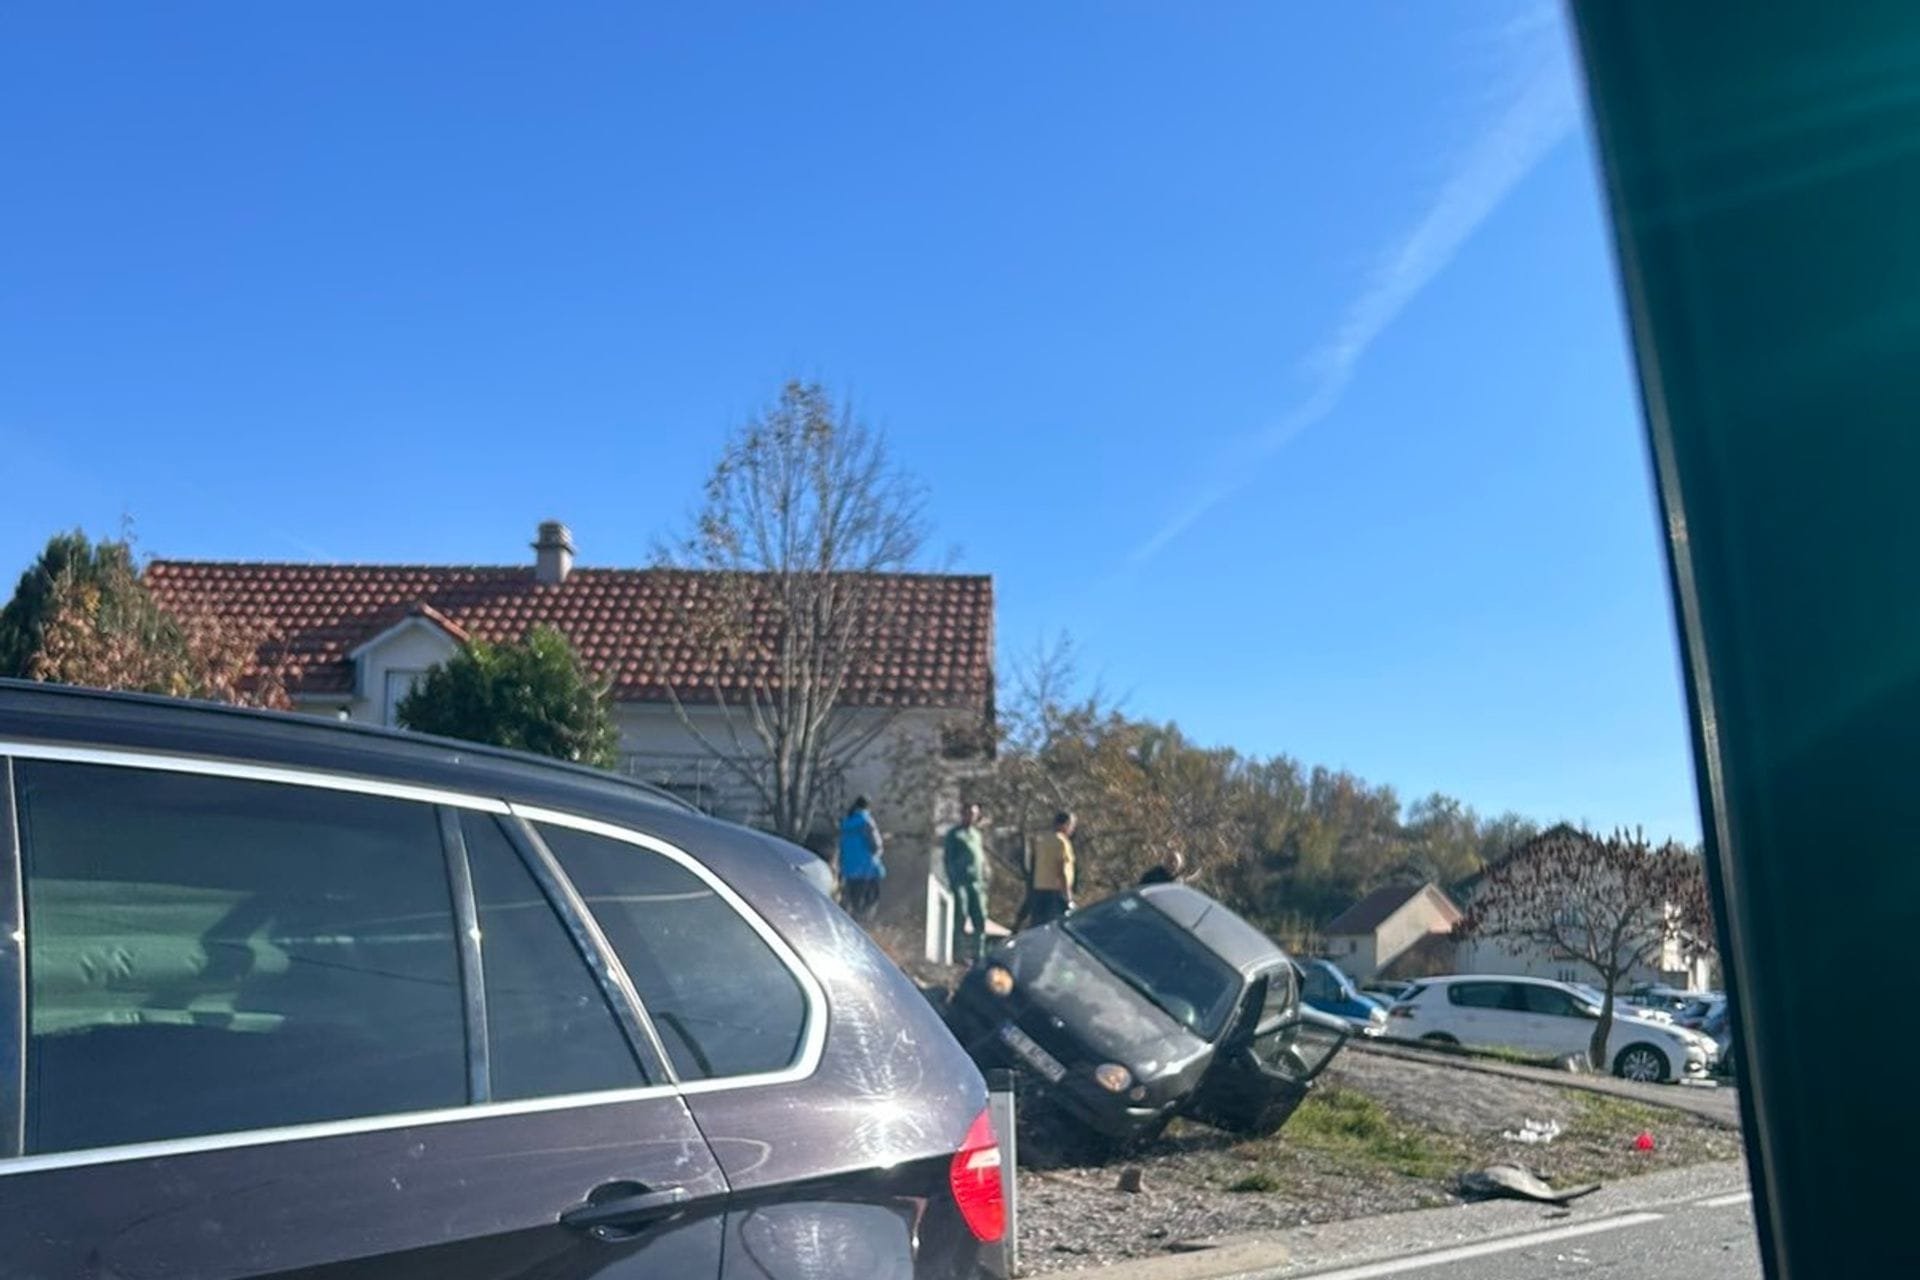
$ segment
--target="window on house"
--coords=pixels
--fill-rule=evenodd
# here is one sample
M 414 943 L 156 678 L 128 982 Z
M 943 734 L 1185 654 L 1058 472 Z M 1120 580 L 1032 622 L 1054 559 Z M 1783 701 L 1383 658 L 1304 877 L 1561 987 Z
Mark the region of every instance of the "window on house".
M 336 791 L 158 771 L 28 760 L 17 763 L 28 935 L 27 1150 L 53 1152 L 463 1105 L 467 1101 L 465 1023 L 451 900 L 436 816 L 428 806 Z
M 407 669 L 403 670 L 388 670 L 384 675 L 383 724 L 389 726 L 399 726 L 398 707 L 427 675 L 427 671 L 423 669 Z

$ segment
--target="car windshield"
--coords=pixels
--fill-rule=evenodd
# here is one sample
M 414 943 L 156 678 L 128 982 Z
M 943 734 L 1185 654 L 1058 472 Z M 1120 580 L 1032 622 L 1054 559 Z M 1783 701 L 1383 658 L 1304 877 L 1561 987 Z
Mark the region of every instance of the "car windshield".
M 1240 985 L 1237 973 L 1193 936 L 1135 896 L 1115 899 L 1069 917 L 1061 927 L 1105 966 L 1180 1023 L 1209 1040 L 1217 1036 L 1231 1010 Z

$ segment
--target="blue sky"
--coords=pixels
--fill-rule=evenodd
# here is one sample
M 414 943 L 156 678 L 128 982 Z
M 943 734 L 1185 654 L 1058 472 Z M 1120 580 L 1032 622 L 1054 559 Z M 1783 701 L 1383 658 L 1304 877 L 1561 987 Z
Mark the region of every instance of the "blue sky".
M 1175 719 L 1201 740 L 1346 766 L 1413 796 L 1441 788 L 1478 806 L 1698 836 L 1671 618 L 1616 286 L 1564 33 L 1553 8 L 1518 3 L 897 5 L 87 4 L 14 4 L 0 20 L 0 494 L 0 573 L 9 583 L 54 529 L 113 531 L 128 512 L 148 553 L 221 558 L 519 562 L 537 519 L 568 520 L 588 564 L 638 564 L 684 516 L 723 434 L 797 374 L 850 394 L 931 488 L 938 547 L 997 580 L 1003 650 L 1064 631 L 1135 713 Z

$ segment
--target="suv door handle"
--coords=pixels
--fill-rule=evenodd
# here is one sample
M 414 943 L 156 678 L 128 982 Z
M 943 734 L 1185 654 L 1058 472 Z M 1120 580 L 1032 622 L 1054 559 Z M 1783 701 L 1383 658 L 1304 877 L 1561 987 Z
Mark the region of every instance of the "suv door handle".
M 691 1204 L 693 1197 L 685 1187 L 672 1187 L 654 1190 L 637 1183 L 615 1182 L 596 1187 L 584 1204 L 562 1212 L 559 1220 L 564 1226 L 587 1231 L 604 1238 L 616 1238 L 620 1235 L 679 1215 Z

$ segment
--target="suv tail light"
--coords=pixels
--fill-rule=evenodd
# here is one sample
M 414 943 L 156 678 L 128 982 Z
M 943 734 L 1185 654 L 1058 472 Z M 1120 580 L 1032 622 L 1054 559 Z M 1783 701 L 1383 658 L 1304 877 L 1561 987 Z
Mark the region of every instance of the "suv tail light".
M 970 1231 L 982 1242 L 993 1243 L 1001 1240 L 1005 1230 L 1005 1200 L 1001 1177 L 1001 1154 L 988 1111 L 983 1111 L 971 1125 L 950 1166 L 950 1185 L 960 1212 Z

